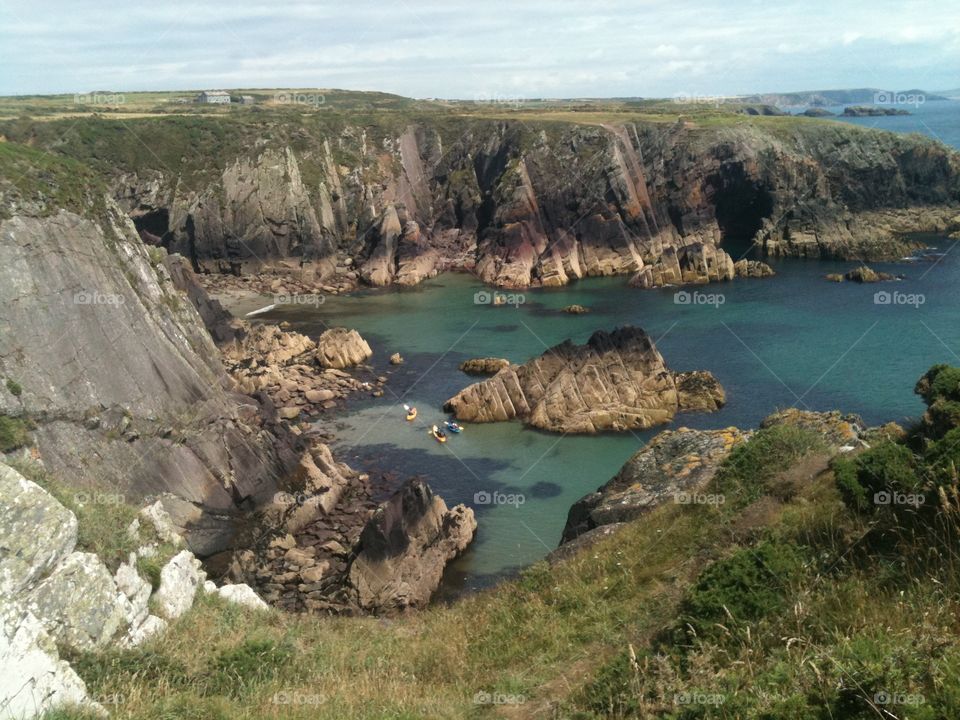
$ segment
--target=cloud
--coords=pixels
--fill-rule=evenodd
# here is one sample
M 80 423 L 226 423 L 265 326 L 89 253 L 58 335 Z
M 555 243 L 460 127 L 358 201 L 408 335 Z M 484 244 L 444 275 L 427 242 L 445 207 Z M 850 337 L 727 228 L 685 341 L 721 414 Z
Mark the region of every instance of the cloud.
M 331 86 L 384 90 L 419 97 L 471 97 L 480 92 L 543 96 L 671 96 L 680 91 L 712 95 L 854 86 L 943 88 L 955 86 L 960 62 L 960 4 L 931 0 L 784 0 L 774 4 L 752 0 L 596 0 L 592 2 L 568 0 L 488 0 L 483 3 L 460 0 L 252 1 L 160 2 L 140 4 L 107 0 L 7 0 L 0 5 L 0 41 L 6 61 L 0 66 L 0 93 L 76 92 L 102 87 L 120 91 L 214 87 Z

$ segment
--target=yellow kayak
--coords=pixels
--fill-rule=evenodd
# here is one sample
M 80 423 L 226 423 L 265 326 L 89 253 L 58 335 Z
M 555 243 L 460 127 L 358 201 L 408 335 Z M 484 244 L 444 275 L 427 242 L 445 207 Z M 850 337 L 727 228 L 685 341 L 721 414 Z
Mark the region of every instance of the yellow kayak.
M 406 421 L 410 421 L 414 420 L 417 416 L 417 410 L 414 406 L 407 409 Z
M 433 425 L 429 432 L 438 442 L 445 443 L 447 439 L 446 435 L 435 425 Z

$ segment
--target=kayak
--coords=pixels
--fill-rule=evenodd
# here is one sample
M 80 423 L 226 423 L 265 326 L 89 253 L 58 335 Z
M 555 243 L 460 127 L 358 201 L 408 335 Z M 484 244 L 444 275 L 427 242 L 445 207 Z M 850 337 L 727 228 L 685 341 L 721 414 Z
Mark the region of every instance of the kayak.
M 450 421 L 445 421 L 444 425 L 445 425 L 446 429 L 454 433 L 460 434 L 464 428 L 457 423 Z
M 410 421 L 414 420 L 417 416 L 417 409 L 406 404 L 403 406 L 407 413 L 406 416 L 406 420 Z
M 447 438 L 443 431 L 439 429 L 436 425 L 433 425 L 429 432 L 438 442 L 445 443 Z

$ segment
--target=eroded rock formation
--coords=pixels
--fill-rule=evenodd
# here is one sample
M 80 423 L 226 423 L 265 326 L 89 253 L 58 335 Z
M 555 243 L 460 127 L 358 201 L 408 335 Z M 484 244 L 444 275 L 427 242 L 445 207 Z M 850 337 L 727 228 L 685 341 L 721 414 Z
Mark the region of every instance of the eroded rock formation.
M 610 333 L 599 331 L 593 334 L 585 345 L 576 345 L 568 340 L 523 365 L 509 365 L 487 380 L 469 386 L 445 403 L 445 409 L 465 422 L 492 422 L 519 419 L 534 427 L 555 432 L 590 433 L 648 428 L 671 420 L 678 411 L 715 409 L 724 403 L 723 391 L 708 372 L 676 375 L 669 371 L 649 336 L 640 328 L 624 327 Z

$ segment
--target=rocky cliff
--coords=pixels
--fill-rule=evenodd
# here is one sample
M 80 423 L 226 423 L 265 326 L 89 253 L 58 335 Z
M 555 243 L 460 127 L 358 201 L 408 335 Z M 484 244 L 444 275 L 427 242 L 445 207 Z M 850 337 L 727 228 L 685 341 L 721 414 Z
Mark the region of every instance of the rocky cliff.
M 295 460 L 285 431 L 266 422 L 257 401 L 233 392 L 216 348 L 193 304 L 174 287 L 161 250 L 152 253 L 141 241 L 133 223 L 111 200 L 103 201 L 93 185 L 83 203 L 66 207 L 45 198 L 43 183 L 69 183 L 69 168 L 51 179 L 36 165 L 26 169 L 39 184 L 32 189 L 10 183 L 19 177 L 13 171 L 0 173 L 0 197 L 5 215 L 0 224 L 0 374 L 10 382 L 0 389 L 0 415 L 24 419 L 32 425 L 37 451 L 53 474 L 67 476 L 75 488 L 121 494 L 130 504 L 165 491 L 181 499 L 174 511 L 195 551 L 207 555 L 229 545 L 246 511 L 268 498 Z
M 57 144 L 57 151 L 96 164 L 145 240 L 182 253 L 206 270 L 242 273 L 287 263 L 284 270 L 309 287 L 325 287 L 334 276 L 371 285 L 413 284 L 445 268 L 468 268 L 485 281 L 502 286 L 557 285 L 588 275 L 632 274 L 639 286 L 733 278 L 733 261 L 719 246 L 724 240 L 755 241 L 766 253 L 849 258 L 890 258 L 912 246 L 902 233 L 960 228 L 960 156 L 942 145 L 921 139 L 800 118 L 729 118 L 709 123 L 623 118 L 595 125 L 541 117 L 520 121 L 444 116 L 425 112 L 417 116 L 380 118 L 363 126 L 350 116 L 284 116 L 257 121 L 167 118 L 146 120 L 136 131 L 146 147 L 175 142 L 185 154 L 159 162 L 129 137 L 102 141 L 56 135 L 56 122 L 29 127 L 30 142 Z M 88 137 L 107 131 L 109 120 L 83 120 Z M 26 139 L 29 133 L 17 126 L 7 128 L 12 139 Z
M 675 374 L 669 371 L 650 337 L 641 329 L 625 326 L 610 333 L 599 331 L 593 334 L 585 345 L 576 345 L 568 340 L 522 365 L 507 365 L 491 378 L 468 387 L 445 403 L 445 409 L 465 422 L 495 422 L 519 418 L 535 428 L 566 433 L 589 433 L 643 429 L 670 421 L 679 410 L 717 410 L 725 401 L 723 390 L 712 376 L 705 372 Z

